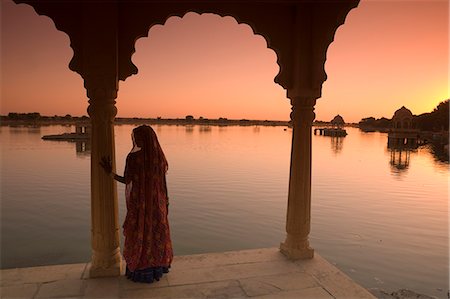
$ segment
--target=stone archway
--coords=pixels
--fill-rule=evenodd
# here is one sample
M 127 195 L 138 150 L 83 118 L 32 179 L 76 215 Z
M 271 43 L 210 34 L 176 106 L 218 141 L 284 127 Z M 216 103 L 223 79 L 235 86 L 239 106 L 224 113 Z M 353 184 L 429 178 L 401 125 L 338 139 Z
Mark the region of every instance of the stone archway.
M 255 33 L 251 27 L 244 23 L 239 23 L 231 16 L 222 16 L 211 13 L 198 14 L 194 12 L 188 12 L 183 17 L 172 16 L 162 25 L 153 25 L 149 30 L 148 37 L 139 38 L 136 42 L 136 51 L 132 56 L 133 63 L 140 68 L 138 74 L 127 79 L 124 83 L 120 82 L 120 90 L 116 105 L 119 110 L 119 115 L 143 114 L 141 107 L 152 105 L 144 117 L 184 117 L 189 114 L 199 118 L 258 119 L 285 119 L 289 114 L 290 107 L 284 89 L 273 80 L 280 70 L 275 51 L 269 48 L 264 37 Z M 265 112 L 266 116 L 257 116 Z
M 291 100 L 293 132 L 286 229 L 287 236 L 280 249 L 287 256 L 293 259 L 313 257 L 313 251 L 309 246 L 311 187 L 311 126 L 314 119 L 314 104 L 321 95 L 321 87 L 326 78 L 324 67 L 328 47 L 333 40 L 337 28 L 343 23 L 348 12 L 359 4 L 359 0 L 313 1 L 305 0 L 273 1 L 192 1 L 178 0 L 169 2 L 156 0 L 131 2 L 120 0 L 108 2 L 13 0 L 17 3 L 27 3 L 34 7 L 38 14 L 48 16 L 54 21 L 56 28 L 69 35 L 74 55 L 68 67 L 82 76 L 89 100 L 88 110 L 92 125 L 91 178 L 92 257 L 90 273 L 91 277 L 120 275 L 121 268 L 116 183 L 100 169 L 99 162 L 102 156 L 110 156 L 115 162 L 113 121 L 117 111 L 115 105 L 118 89 L 118 81 L 137 73 L 137 68 L 131 60 L 136 40 L 146 35 L 153 24 L 162 24 L 172 15 L 183 15 L 189 11 L 200 13 L 213 13 L 223 16 L 231 16 L 239 22 L 249 24 L 255 33 L 263 36 L 271 49 L 277 53 L 280 72 L 274 80 L 287 91 L 287 97 Z

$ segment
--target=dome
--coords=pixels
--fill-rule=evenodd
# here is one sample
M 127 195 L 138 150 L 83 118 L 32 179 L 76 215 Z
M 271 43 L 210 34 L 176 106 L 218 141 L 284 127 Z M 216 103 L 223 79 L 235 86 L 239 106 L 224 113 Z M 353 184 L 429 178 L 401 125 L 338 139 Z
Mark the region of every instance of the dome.
M 401 107 L 401 108 L 397 110 L 394 114 L 393 119 L 399 119 L 412 118 L 413 116 L 412 112 L 404 106 Z
M 343 118 L 341 117 L 343 116 L 338 115 L 334 117 L 332 121 L 331 119 L 331 124 L 338 125 L 344 125 L 345 123 Z

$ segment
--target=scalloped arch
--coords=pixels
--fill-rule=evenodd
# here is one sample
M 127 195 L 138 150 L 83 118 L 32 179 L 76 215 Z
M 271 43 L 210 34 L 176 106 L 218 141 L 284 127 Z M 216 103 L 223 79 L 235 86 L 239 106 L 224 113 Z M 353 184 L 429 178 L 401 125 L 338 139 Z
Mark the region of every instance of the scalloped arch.
M 326 81 L 327 79 L 326 67 L 326 63 L 328 59 L 328 50 L 334 41 L 338 30 L 339 30 L 341 25 L 345 24 L 346 21 L 349 14 L 352 10 L 358 6 L 359 0 L 354 3 L 354 4 L 350 6 L 348 10 L 344 10 L 337 14 L 335 24 L 336 28 L 332 31 L 327 34 L 326 36 L 328 41 L 328 46 L 325 47 L 325 53 L 323 67 L 323 73 L 324 75 L 322 83 Z
M 55 5 L 46 5 L 48 3 L 25 0 L 12 0 L 19 5 L 24 4 L 31 6 L 38 15 L 49 18 L 52 22 L 57 30 L 62 32 L 68 36 L 70 43 L 69 47 L 73 50 L 73 55 L 68 65 L 69 69 L 77 73 L 83 78 L 83 74 L 80 66 L 81 56 L 80 51 L 78 51 L 77 40 L 80 34 L 75 29 L 79 24 L 76 20 L 80 18 L 81 10 L 80 5 L 73 2 L 60 2 Z
M 119 79 L 123 80 L 132 75 L 137 74 L 139 68 L 132 62 L 132 55 L 136 52 L 135 45 L 140 38 L 148 37 L 149 30 L 156 25 L 164 26 L 171 17 L 178 17 L 182 19 L 187 13 L 195 13 L 199 15 L 210 13 L 217 15 L 223 18 L 230 17 L 239 25 L 247 25 L 252 31 L 254 35 L 262 37 L 265 41 L 267 48 L 273 51 L 276 56 L 276 62 L 279 68 L 278 72 L 274 78 L 274 82 L 281 85 L 282 87 L 287 88 L 286 74 L 284 64 L 282 60 L 283 54 L 282 44 L 281 39 L 277 37 L 276 25 L 272 31 L 268 29 L 272 26 L 266 26 L 267 28 L 261 28 L 257 25 L 258 21 L 258 16 L 248 16 L 243 16 L 238 12 L 219 9 L 199 7 L 186 7 L 172 11 L 167 11 L 167 13 L 149 17 L 147 21 L 136 21 L 134 27 L 130 26 L 127 33 L 128 37 L 123 40 L 121 58 Z M 145 19 L 146 15 L 141 13 L 137 19 Z M 288 39 L 282 34 L 278 35 L 285 41 Z M 287 24 L 284 24 L 283 29 L 288 28 Z M 283 14 L 278 14 L 280 20 Z M 283 10 L 288 13 L 284 5 Z M 285 20 L 290 20 L 288 16 Z
M 271 46 L 268 37 L 264 35 L 264 33 L 256 31 L 254 25 L 240 20 L 234 16 L 230 15 L 213 12 L 199 12 L 192 10 L 185 11 L 187 12 L 168 15 L 165 20 L 159 22 L 157 21 L 149 25 L 149 27 L 145 33 L 141 33 L 136 36 L 133 43 L 129 57 L 127 72 L 122 74 L 119 79 L 125 81 L 129 76 L 134 75 L 138 73 L 138 67 L 132 62 L 132 57 L 136 51 L 135 46 L 138 40 L 142 38 L 148 38 L 148 34 L 153 26 L 165 26 L 168 20 L 173 17 L 177 17 L 182 19 L 189 13 L 194 13 L 200 16 L 204 14 L 213 14 L 221 17 L 222 18 L 230 17 L 235 21 L 237 25 L 245 25 L 249 27 L 252 31 L 253 35 L 261 37 L 265 42 L 266 48 L 271 50 L 277 56 L 276 62 L 279 69 L 277 73 L 274 78 L 274 82 L 280 84 L 277 82 L 277 78 L 282 72 L 282 66 L 280 60 L 280 55 L 279 50 L 275 47 Z
M 176 0 L 168 2 L 153 0 L 121 1 L 100 3 L 85 1 L 55 1 L 13 0 L 17 3 L 26 3 L 31 5 L 39 15 L 45 15 L 52 19 L 57 29 L 66 33 L 70 39 L 70 45 L 74 53 L 69 68 L 81 75 L 89 86 L 92 78 L 104 78 L 91 81 L 115 88 L 117 79 L 123 80 L 139 71 L 132 61 L 132 56 L 135 52 L 135 44 L 139 38 L 148 37 L 149 29 L 155 25 L 164 25 L 170 17 L 175 16 L 182 18 L 190 11 L 199 14 L 210 13 L 225 17 L 231 17 L 239 24 L 246 24 L 252 29 L 253 33 L 265 39 L 267 47 L 276 53 L 279 71 L 273 80 L 296 96 L 313 96 L 320 97 L 322 83 L 326 80 L 325 64 L 328 47 L 334 39 L 337 28 L 344 23 L 346 16 L 350 10 L 358 5 L 359 0 L 319 0 L 312 2 L 308 0 L 272 1 L 240 1 L 224 0 L 219 2 L 191 1 Z

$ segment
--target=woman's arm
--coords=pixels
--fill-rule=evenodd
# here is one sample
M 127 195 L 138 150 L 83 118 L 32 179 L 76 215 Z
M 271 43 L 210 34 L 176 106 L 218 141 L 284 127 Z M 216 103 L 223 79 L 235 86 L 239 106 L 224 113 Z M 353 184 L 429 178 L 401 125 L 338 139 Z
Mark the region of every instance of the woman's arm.
M 117 174 L 111 172 L 111 175 L 114 177 L 112 178 L 119 182 L 124 184 L 126 183 L 125 178 L 124 176 L 120 176 Z
M 112 172 L 112 165 L 110 157 L 102 157 L 102 158 L 99 164 L 111 177 L 117 181 L 125 184 L 125 177 L 121 176 L 118 175 Z

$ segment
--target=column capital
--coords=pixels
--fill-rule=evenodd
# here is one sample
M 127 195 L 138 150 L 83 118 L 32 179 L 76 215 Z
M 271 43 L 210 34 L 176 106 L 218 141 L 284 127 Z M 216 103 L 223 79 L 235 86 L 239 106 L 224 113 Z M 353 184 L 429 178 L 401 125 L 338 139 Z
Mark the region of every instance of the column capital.
M 311 124 L 315 118 L 314 107 L 316 103 L 316 99 L 307 97 L 296 97 L 291 99 L 292 111 L 290 115 L 291 120 L 294 124 L 300 122 L 308 124 Z
M 84 77 L 84 86 L 86 89 L 88 98 L 95 101 L 105 99 L 105 100 L 110 99 L 116 99 L 118 92 L 118 83 L 117 76 L 113 75 L 103 75 L 99 74 L 91 75 L 86 74 Z
M 88 114 L 93 121 L 105 123 L 112 123 L 117 113 L 117 109 L 115 105 L 116 102 L 115 99 L 107 100 L 94 100 L 90 99 L 89 102 L 89 106 L 87 110 Z
M 91 119 L 95 119 L 102 122 L 112 122 L 117 114 L 117 109 L 115 106 L 117 95 L 118 90 L 117 79 L 113 76 L 102 76 L 98 75 L 92 76 L 86 76 L 84 85 L 87 91 L 87 95 L 89 99 L 88 113 Z

